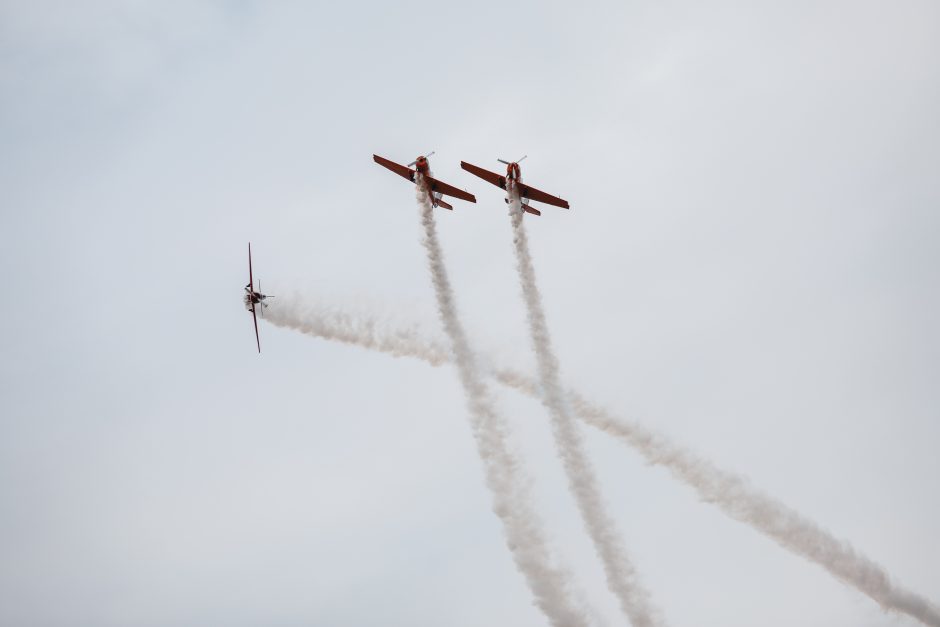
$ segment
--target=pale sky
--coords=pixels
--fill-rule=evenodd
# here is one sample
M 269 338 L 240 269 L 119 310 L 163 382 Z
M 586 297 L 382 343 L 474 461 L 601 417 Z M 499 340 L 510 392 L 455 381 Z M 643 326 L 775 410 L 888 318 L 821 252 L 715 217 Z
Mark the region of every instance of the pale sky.
M 434 174 L 479 198 L 436 216 L 458 302 L 474 348 L 530 370 L 532 363 L 502 192 L 459 169 L 461 159 L 496 170 L 498 158 L 521 158 L 527 183 L 570 200 L 571 211 L 549 209 L 525 222 L 564 381 L 617 414 L 642 420 L 797 509 L 884 566 L 899 583 L 940 603 L 940 409 L 940 176 L 940 6 L 931 1 L 386 3 L 122 2 L 0 2 L 0 250 L 7 301 L 0 318 L 0 619 L 3 625 L 545 625 L 505 546 L 471 438 L 462 392 L 452 371 L 320 341 L 262 323 L 260 357 L 241 298 L 249 239 L 264 290 L 425 324 L 430 337 L 440 336 L 412 189 L 371 160 L 374 152 L 405 164 L 431 149 Z M 645 584 L 669 625 L 879 627 L 918 624 L 883 612 L 873 601 L 706 503 L 615 440 L 584 430 L 605 496 Z M 546 412 L 536 401 L 498 392 L 557 551 L 575 574 L 601 625 L 623 625 L 555 458 Z

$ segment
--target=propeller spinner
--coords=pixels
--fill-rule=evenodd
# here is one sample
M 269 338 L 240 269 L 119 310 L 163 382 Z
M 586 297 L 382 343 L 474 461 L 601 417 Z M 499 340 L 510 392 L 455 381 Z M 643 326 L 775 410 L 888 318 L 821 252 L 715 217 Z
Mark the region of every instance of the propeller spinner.
M 431 151 L 426 155 L 424 155 L 425 160 L 426 159 L 431 156 L 435 154 L 435 151 Z M 411 167 L 415 165 L 417 162 L 417 160 L 413 161 L 414 162 L 409 163 L 407 167 Z M 421 158 L 420 156 L 419 159 Z

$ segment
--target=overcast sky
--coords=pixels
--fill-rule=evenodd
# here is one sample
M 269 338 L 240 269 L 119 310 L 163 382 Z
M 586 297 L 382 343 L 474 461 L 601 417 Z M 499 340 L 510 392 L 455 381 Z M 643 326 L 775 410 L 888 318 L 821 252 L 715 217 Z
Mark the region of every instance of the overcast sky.
M 786 502 L 885 566 L 900 583 L 940 601 L 940 384 L 940 115 L 940 6 L 929 0 L 570 2 L 66 2 L 0 2 L 0 246 L 5 298 L 0 320 L 0 623 L 11 625 L 544 625 L 505 547 L 470 435 L 462 392 L 452 371 L 327 343 L 262 323 L 260 357 L 241 300 L 249 239 L 265 291 L 423 322 L 430 336 L 440 335 L 412 189 L 370 159 L 374 152 L 405 164 L 431 149 L 435 175 L 478 196 L 436 216 L 459 305 L 475 348 L 532 368 L 502 192 L 459 169 L 461 159 L 497 170 L 496 158 L 522 157 L 526 181 L 572 204 L 525 220 L 564 381 L 620 415 L 641 420 Z M 712 507 L 619 443 L 585 430 L 605 496 L 654 602 L 672 626 L 914 626 Z M 566 488 L 543 409 L 531 400 L 499 393 L 558 552 L 574 571 L 601 624 L 624 625 Z

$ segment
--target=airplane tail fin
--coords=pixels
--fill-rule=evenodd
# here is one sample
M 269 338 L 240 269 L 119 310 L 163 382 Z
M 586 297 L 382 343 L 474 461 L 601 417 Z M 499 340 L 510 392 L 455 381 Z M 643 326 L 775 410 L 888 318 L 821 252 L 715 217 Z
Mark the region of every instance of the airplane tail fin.
M 542 216 L 540 211 L 529 206 L 527 203 L 523 202 L 521 206 L 524 211 L 537 216 Z M 504 198 L 504 202 L 508 204 L 510 202 L 508 198 Z

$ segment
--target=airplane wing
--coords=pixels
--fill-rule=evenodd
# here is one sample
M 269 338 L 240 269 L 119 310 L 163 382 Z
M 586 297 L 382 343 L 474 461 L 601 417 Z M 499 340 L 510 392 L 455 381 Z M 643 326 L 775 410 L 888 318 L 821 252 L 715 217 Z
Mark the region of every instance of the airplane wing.
M 256 312 L 254 303 L 252 303 L 251 310 L 253 316 L 254 328 L 256 336 L 256 341 L 259 354 L 260 352 L 260 338 L 258 329 Z
M 426 175 L 425 180 L 430 192 L 436 192 L 461 199 L 466 201 L 475 203 L 476 199 L 474 195 L 427 176 Z
M 375 162 L 397 174 L 413 182 L 415 182 L 416 171 L 412 170 L 405 166 L 396 163 L 374 154 L 373 157 Z
M 250 241 L 248 245 L 249 265 L 249 274 L 250 280 L 249 285 L 249 289 L 253 291 L 253 277 L 252 273 L 251 254 Z
M 569 203 L 565 200 L 551 195 L 531 187 L 523 183 L 519 184 L 520 195 L 535 201 L 541 202 L 563 208 L 569 209 Z
M 505 190 L 506 188 L 506 178 L 498 174 L 468 163 L 461 161 L 461 167 L 467 171 Z

